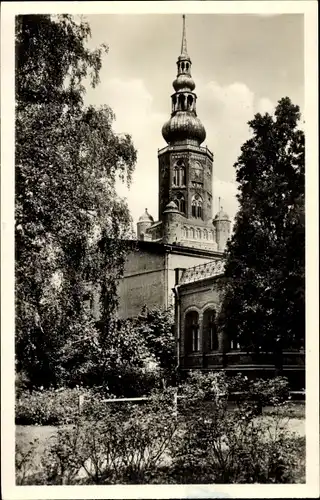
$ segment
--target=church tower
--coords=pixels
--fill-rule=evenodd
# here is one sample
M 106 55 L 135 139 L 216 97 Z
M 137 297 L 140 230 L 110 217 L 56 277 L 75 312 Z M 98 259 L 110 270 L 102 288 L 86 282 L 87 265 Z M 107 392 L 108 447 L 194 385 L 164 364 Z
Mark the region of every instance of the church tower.
M 181 52 L 177 61 L 177 75 L 173 83 L 174 92 L 171 96 L 171 116 L 162 129 L 162 134 L 168 146 L 158 151 L 159 179 L 159 207 L 158 222 L 150 225 L 143 235 L 143 239 L 216 251 L 222 251 L 222 240 L 217 233 L 220 229 L 220 225 L 213 222 L 212 205 L 212 187 L 213 153 L 206 147 L 201 146 L 206 137 L 206 130 L 197 115 L 196 107 L 197 96 L 194 91 L 196 86 L 191 74 L 192 63 L 188 53 L 187 46 L 185 16 L 183 14 L 183 22 Z
M 192 63 L 187 48 L 185 17 L 183 15 L 183 24 L 181 50 L 177 62 L 177 73 L 173 85 L 174 91 L 171 97 L 171 116 L 162 129 L 162 134 L 167 144 L 164 148 L 158 151 L 158 169 L 159 181 L 158 216 L 156 220 L 146 209 L 137 222 L 137 241 L 127 242 L 130 250 L 127 254 L 123 277 L 119 282 L 118 290 L 119 302 L 118 316 L 122 318 L 133 317 L 139 314 L 143 304 L 149 308 L 158 307 L 169 307 L 174 301 L 173 291 L 177 275 L 185 268 L 192 280 L 195 276 L 204 281 L 220 261 L 230 232 L 230 219 L 221 209 L 213 220 L 213 153 L 202 145 L 206 137 L 206 130 L 197 115 L 197 97 L 191 70 Z

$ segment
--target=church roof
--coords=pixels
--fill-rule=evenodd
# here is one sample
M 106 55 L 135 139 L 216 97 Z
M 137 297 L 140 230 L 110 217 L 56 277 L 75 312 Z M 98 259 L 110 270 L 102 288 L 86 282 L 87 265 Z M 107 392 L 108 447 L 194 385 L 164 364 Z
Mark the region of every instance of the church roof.
M 180 141 L 187 140 L 193 140 L 200 144 L 205 140 L 206 136 L 206 132 L 204 127 L 200 120 L 193 114 L 182 111 L 178 111 L 175 115 L 170 118 L 164 125 L 162 129 L 162 134 L 167 143 L 172 144 L 170 143 Z
M 215 259 L 221 259 L 221 252 L 211 249 L 194 247 L 190 247 L 185 245 L 173 244 L 166 244 L 162 242 L 158 241 L 151 241 L 132 239 L 124 240 L 128 251 L 135 250 L 139 250 L 152 253 L 157 253 L 162 255 L 166 253 L 171 253 L 173 254 L 195 256 L 206 258 Z
M 165 212 L 170 211 L 179 211 L 177 206 L 175 202 L 174 201 L 170 201 L 166 206 L 165 208 Z
M 224 211 L 222 207 L 221 207 L 219 211 L 216 215 L 214 219 L 217 220 L 223 220 L 230 221 L 230 218 L 228 214 Z
M 181 49 L 181 53 L 179 57 L 179 60 L 190 60 L 187 49 L 186 31 L 185 20 L 185 15 L 182 16 L 183 20 L 183 25 L 182 38 Z
M 178 69 L 178 73 L 173 85 L 175 92 L 171 97 L 172 101 L 172 111 L 170 119 L 164 125 L 162 129 L 162 135 L 166 142 L 170 145 L 181 143 L 186 144 L 193 144 L 199 147 L 206 137 L 206 132 L 203 125 L 197 116 L 196 109 L 196 101 L 197 97 L 194 91 L 195 87 L 195 83 L 191 75 L 191 60 L 187 51 L 186 29 L 185 22 L 185 17 L 183 14 L 183 26 L 181 50 L 177 63 Z
M 153 217 L 149 214 L 147 208 L 146 208 L 144 213 L 139 217 L 139 222 L 154 222 L 154 221 Z
M 201 265 L 200 265 L 186 269 L 183 273 L 179 285 L 194 282 L 205 279 L 211 278 L 222 275 L 224 271 L 225 262 L 221 259 L 216 259 Z

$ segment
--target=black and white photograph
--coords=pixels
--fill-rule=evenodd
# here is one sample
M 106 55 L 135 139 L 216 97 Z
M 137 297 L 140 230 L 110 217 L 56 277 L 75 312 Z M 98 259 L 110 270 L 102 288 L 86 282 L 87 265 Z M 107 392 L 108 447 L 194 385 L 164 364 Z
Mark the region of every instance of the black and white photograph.
M 6 5 L 2 23 L 2 169 L 2 271 L 1 298 L 5 317 L 2 323 L 2 436 L 2 463 L 7 462 L 6 498 L 127 498 L 304 497 L 319 496 L 318 267 L 317 120 L 309 111 L 317 112 L 317 74 L 307 57 L 316 39 L 316 2 L 172 2 L 91 2 L 55 2 Z

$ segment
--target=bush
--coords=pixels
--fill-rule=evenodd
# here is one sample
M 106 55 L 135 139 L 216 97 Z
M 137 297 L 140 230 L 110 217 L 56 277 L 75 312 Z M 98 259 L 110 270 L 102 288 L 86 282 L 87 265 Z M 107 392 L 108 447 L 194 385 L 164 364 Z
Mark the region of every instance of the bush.
M 184 431 L 175 444 L 171 474 L 171 482 L 186 483 L 184 482 L 211 483 L 290 482 L 299 452 L 296 439 L 286 429 L 287 419 L 283 418 L 289 393 L 287 380 L 279 377 L 271 380 L 250 380 L 246 377 L 239 375 L 231 379 L 226 377 L 224 373 L 204 373 L 193 371 L 181 386 L 181 392 L 184 397 L 179 403 L 179 407 L 184 417 Z M 274 409 L 273 416 L 267 420 L 256 416 L 261 414 L 262 407 L 271 403 Z M 231 411 L 227 403 L 235 390 L 242 393 L 237 402 L 237 408 Z
M 302 464 L 301 457 L 302 443 L 286 427 L 288 420 L 283 418 L 279 411 L 268 417 L 257 416 L 256 405 L 249 399 L 239 403 L 238 407 L 232 411 L 228 407 L 228 382 L 223 374 L 215 373 L 206 375 L 194 372 L 189 379 L 189 383 L 181 386 L 183 397 L 178 404 L 179 412 L 173 404 L 174 387 L 161 392 L 154 391 L 149 402 L 139 406 L 131 404 L 103 404 L 95 395 L 84 408 L 80 417 L 74 419 L 73 425 L 62 425 L 50 440 L 41 461 L 42 470 L 37 473 L 29 474 L 32 467 L 32 447 L 21 454 L 17 468 L 17 483 L 22 484 L 108 484 L 215 483 L 285 483 L 297 481 L 297 476 L 301 477 Z M 280 402 L 274 407 L 283 411 L 285 406 Z
M 79 416 L 79 396 L 82 394 L 89 405 L 89 401 L 93 396 L 93 391 L 85 389 L 79 388 L 68 389 L 68 388 L 40 390 L 30 392 L 24 392 L 20 393 L 16 400 L 15 413 L 15 422 L 19 425 L 55 425 L 69 423 Z
M 278 416 L 268 420 L 257 418 L 253 407 L 246 405 L 233 411 L 229 411 L 223 401 L 217 401 L 210 409 L 210 413 L 202 411 L 193 414 L 193 419 L 187 418 L 185 425 L 185 431 L 176 444 L 176 448 L 171 475 L 173 482 L 186 483 L 274 483 L 292 482 L 296 465 L 300 450 L 294 435 L 287 430 L 287 421 Z
M 170 452 L 170 446 L 178 428 L 178 421 L 172 414 L 171 394 L 161 396 L 155 393 L 150 402 L 142 407 L 127 405 L 121 410 L 105 412 L 103 420 L 94 414 L 90 417 L 78 419 L 72 427 L 60 428 L 48 447 L 42 459 L 42 472 L 26 480 L 30 484 L 62 484 L 138 484 L 150 482 L 160 468 L 165 464 Z
M 161 378 L 160 380 L 159 370 L 147 370 L 143 368 L 135 367 L 124 367 L 120 370 L 109 370 L 106 374 L 105 379 L 110 393 L 118 397 L 139 397 L 148 395 L 155 389 L 159 388 L 161 384 Z
M 205 373 L 196 370 L 189 373 L 187 379 L 181 384 L 179 388 L 182 396 L 188 400 L 198 401 L 213 400 L 217 398 L 226 397 L 228 393 L 228 383 L 227 378 L 224 372 L 211 372 Z
M 21 370 L 22 371 L 16 371 L 15 376 L 15 391 L 16 397 L 20 397 L 23 393 L 23 392 L 28 390 L 30 385 L 30 381 L 26 372 Z
M 277 377 L 265 379 L 259 379 L 249 380 L 246 376 L 239 374 L 234 377 L 230 378 L 228 382 L 229 394 L 237 392 L 237 402 L 241 404 L 248 402 L 255 405 L 256 410 L 258 414 L 262 412 L 263 407 L 268 405 L 273 406 L 278 406 L 285 403 L 290 399 L 289 394 L 289 383 L 287 378 L 283 377 Z
M 27 485 L 30 478 L 30 472 L 34 464 L 36 451 L 39 444 L 39 439 L 35 439 L 29 442 L 28 446 L 21 446 L 16 443 L 15 458 L 15 467 L 16 485 Z

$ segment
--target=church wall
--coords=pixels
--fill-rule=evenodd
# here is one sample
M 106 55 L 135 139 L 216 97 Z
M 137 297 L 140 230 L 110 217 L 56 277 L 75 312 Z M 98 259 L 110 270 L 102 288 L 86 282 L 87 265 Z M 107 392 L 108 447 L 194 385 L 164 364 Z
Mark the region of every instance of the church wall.
M 123 279 L 119 281 L 118 288 L 119 301 L 118 316 L 121 318 L 133 317 L 140 313 L 143 306 L 146 305 L 150 308 L 166 306 L 167 296 L 166 273 L 165 255 L 151 252 L 137 250 L 133 252 L 129 253 L 125 266 L 124 275 Z
M 122 318 L 131 317 L 137 315 L 145 304 L 150 308 L 155 307 L 170 307 L 174 302 L 173 289 L 175 285 L 175 268 L 188 268 L 200 265 L 211 261 L 212 257 L 199 256 L 193 255 L 185 255 L 177 253 L 152 252 L 145 249 L 129 252 L 124 271 L 124 278 L 119 282 L 118 287 L 119 303 L 118 316 Z
M 226 341 L 220 333 L 218 337 L 218 350 L 214 351 L 208 351 L 203 348 L 203 313 L 209 306 L 217 310 L 221 300 L 215 277 L 204 280 L 182 284 L 178 287 L 180 300 L 180 348 L 179 365 L 182 370 L 196 369 L 207 370 L 225 370 L 227 374 L 234 374 L 240 372 L 244 373 L 250 377 L 269 377 L 275 375 L 275 358 L 273 353 L 261 352 L 258 357 L 253 353 L 231 345 L 227 345 Z M 283 351 L 282 363 L 284 376 L 288 377 L 292 390 L 300 390 L 305 386 L 304 378 L 305 356 L 304 351 Z M 185 339 L 185 316 L 190 311 L 197 311 L 199 315 L 199 351 L 191 352 L 187 354 L 184 349 Z M 227 352 L 223 353 L 224 348 Z
M 143 250 L 138 250 L 138 249 L 128 253 L 128 256 L 125 265 L 124 272 L 124 276 L 130 276 L 135 273 L 140 272 L 151 270 L 159 270 L 163 269 L 165 260 L 164 253 L 152 252 L 145 249 Z
M 210 280 L 205 280 L 201 282 L 192 283 L 185 286 L 183 291 L 180 296 L 180 304 L 181 346 L 181 355 L 184 356 L 184 343 L 185 321 L 185 316 L 188 311 L 193 310 L 197 311 L 199 315 L 200 348 L 202 346 L 203 338 L 202 340 L 203 312 L 210 306 L 217 311 L 220 303 L 220 295 L 214 281 Z M 222 349 L 222 339 L 219 339 L 219 348 Z M 202 347 L 199 352 L 202 353 Z

